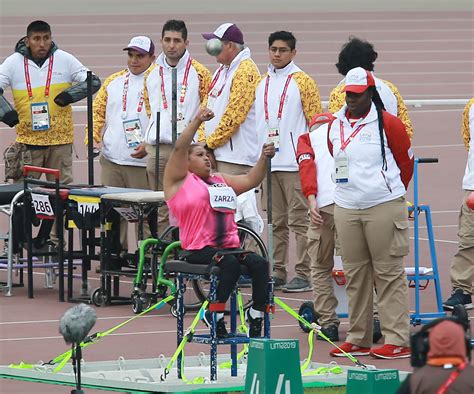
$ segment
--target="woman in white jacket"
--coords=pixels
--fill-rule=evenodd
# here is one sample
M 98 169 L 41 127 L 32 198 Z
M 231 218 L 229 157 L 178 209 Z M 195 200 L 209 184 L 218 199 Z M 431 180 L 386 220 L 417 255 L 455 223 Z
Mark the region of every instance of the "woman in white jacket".
M 385 111 L 383 104 L 377 92 L 372 74 L 359 67 L 349 71 L 346 77 L 346 105 L 334 115 L 336 120 L 332 122 L 328 134 L 328 144 L 333 153 L 335 164 L 334 179 L 336 183 L 334 219 L 343 257 L 349 303 L 349 316 L 350 324 L 346 341 L 340 346 L 345 352 L 360 356 L 365 355 L 388 359 L 409 357 L 409 316 L 407 286 L 403 265 L 403 258 L 409 252 L 408 216 L 404 196 L 413 172 L 413 155 L 405 127 L 399 119 Z M 373 286 L 374 282 L 377 289 L 381 328 L 385 338 L 385 345 L 377 349 L 372 349 Z M 334 349 L 330 355 L 344 356 L 340 349 Z

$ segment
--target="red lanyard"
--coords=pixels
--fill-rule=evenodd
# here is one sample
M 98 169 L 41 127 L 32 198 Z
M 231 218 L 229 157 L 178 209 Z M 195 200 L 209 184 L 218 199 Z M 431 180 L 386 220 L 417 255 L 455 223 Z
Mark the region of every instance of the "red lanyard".
M 28 59 L 25 55 L 24 60 L 24 70 L 27 89 L 29 99 L 32 100 L 33 96 L 30 77 Z M 49 59 L 48 71 L 47 76 L 45 88 L 45 97 L 48 98 L 49 96 L 51 81 L 52 77 L 53 63 L 54 59 L 52 54 Z
M 124 84 L 122 98 L 122 109 L 123 113 L 127 113 L 127 99 L 129 83 L 130 74 L 129 70 L 126 74 Z M 144 99 L 143 91 L 142 89 L 137 109 L 137 113 L 141 113 L 143 107 Z
M 283 108 L 284 106 L 286 95 L 288 88 L 289 85 L 292 78 L 292 74 L 290 74 L 287 78 L 283 91 L 280 98 L 280 102 L 278 111 L 277 120 L 281 120 Z M 269 119 L 268 102 L 268 92 L 270 76 L 268 75 L 266 79 L 266 81 L 264 93 L 264 103 L 265 119 L 268 124 Z
M 224 81 L 220 89 L 217 94 L 218 95 L 214 95 L 212 92 L 213 89 L 219 79 L 221 73 L 225 66 L 223 64 L 219 69 L 217 73 L 213 79 L 209 87 L 209 89 L 208 91 L 212 97 L 216 98 L 220 96 L 225 86 L 227 81 L 228 73 L 229 69 L 227 69 Z
M 346 147 L 350 144 L 355 137 L 366 124 L 359 125 L 356 129 L 349 137 L 347 140 L 344 140 L 344 128 L 343 123 L 344 122 L 340 121 L 340 130 L 341 150 L 344 151 Z
M 181 107 L 184 103 L 184 101 L 187 89 L 187 85 L 189 74 L 190 69 L 192 61 L 192 57 L 189 57 L 186 66 L 181 87 L 180 97 L 179 101 Z M 161 65 L 159 71 L 159 72 L 161 79 L 161 92 L 164 110 L 168 110 L 168 104 L 166 96 L 165 88 L 163 67 Z
M 449 377 L 440 387 L 437 392 L 437 394 L 442 394 L 446 393 L 447 390 L 450 385 L 456 380 L 460 373 L 464 370 L 466 366 L 466 362 L 463 362 L 458 366 L 456 370 L 451 373 Z

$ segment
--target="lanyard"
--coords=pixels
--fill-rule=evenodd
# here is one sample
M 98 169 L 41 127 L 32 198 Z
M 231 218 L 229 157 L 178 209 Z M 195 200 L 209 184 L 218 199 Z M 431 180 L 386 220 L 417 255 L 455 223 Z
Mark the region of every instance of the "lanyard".
M 289 84 L 292 78 L 292 74 L 290 74 L 287 78 L 283 91 L 280 98 L 280 102 L 278 111 L 277 120 L 280 121 L 282 117 L 282 113 Z M 270 76 L 268 75 L 266 79 L 266 81 L 264 93 L 264 103 L 265 119 L 268 124 L 269 119 L 268 102 L 268 92 Z
M 356 129 L 349 137 L 347 140 L 344 140 L 344 128 L 343 123 L 344 122 L 340 121 L 340 130 L 341 150 L 344 151 L 346 147 L 350 144 L 355 137 L 366 124 L 359 125 Z
M 213 89 L 219 79 L 221 73 L 225 66 L 223 64 L 219 69 L 217 73 L 211 83 L 208 91 L 212 97 L 216 98 L 220 96 L 225 86 L 227 81 L 228 73 L 229 69 L 227 69 L 224 81 L 220 89 L 217 94 L 218 95 L 214 95 L 212 92 Z
M 24 70 L 27 89 L 29 100 L 33 99 L 33 95 L 32 90 L 30 77 L 29 70 L 28 60 L 26 56 L 24 56 Z M 49 59 L 48 71 L 47 76 L 45 88 L 45 97 L 48 98 L 49 96 L 51 81 L 52 77 L 53 63 L 54 59 L 52 54 Z
M 186 66 L 181 86 L 180 99 L 179 97 L 180 106 L 184 105 L 184 100 L 186 95 L 188 78 L 192 60 L 191 56 L 190 58 L 189 56 Z M 164 110 L 168 110 L 168 104 L 166 96 L 165 88 L 164 75 L 163 67 L 161 65 L 159 71 L 159 72 L 161 79 L 161 92 Z
M 127 111 L 127 100 L 128 90 L 129 84 L 130 72 L 128 71 L 125 77 L 125 78 L 122 97 L 122 111 L 125 115 Z M 139 102 L 137 108 L 137 113 L 141 113 L 143 106 L 144 100 L 143 89 L 140 94 L 140 97 Z
M 464 370 L 466 366 L 466 362 L 463 362 L 458 366 L 456 370 L 451 373 L 449 377 L 440 387 L 437 392 L 437 394 L 445 394 L 448 388 L 458 377 L 460 373 Z

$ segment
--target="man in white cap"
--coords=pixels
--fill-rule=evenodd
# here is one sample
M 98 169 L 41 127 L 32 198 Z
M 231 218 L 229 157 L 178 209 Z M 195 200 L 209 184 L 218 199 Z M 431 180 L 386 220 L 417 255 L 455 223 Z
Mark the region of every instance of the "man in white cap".
M 255 104 L 257 117 L 257 133 L 261 141 L 270 141 L 274 143 L 276 151 L 271 170 L 273 220 L 274 230 L 273 234 L 275 248 L 273 274 L 276 288 L 283 287 L 283 292 L 302 292 L 311 290 L 310 275 L 311 277 L 310 259 L 307 252 L 308 205 L 301 189 L 296 158 L 296 146 L 299 136 L 309 131 L 308 125 L 315 114 L 322 112 L 319 90 L 314 80 L 297 66 L 293 60 L 296 54 L 296 39 L 292 33 L 287 31 L 278 31 L 271 34 L 268 39 L 270 63 L 267 71 L 257 87 Z M 289 238 L 289 230 L 295 234 L 296 245 L 295 277 L 286 284 Z
M 217 164 L 217 171 L 236 175 L 245 173 L 256 163 L 261 149 L 258 145 L 259 139 L 256 132 L 255 99 L 255 90 L 260 78 L 258 68 L 251 58 L 251 54 L 249 48 L 245 46 L 242 32 L 234 23 L 223 23 L 212 33 L 204 33 L 203 37 L 208 40 L 217 39 L 221 41 L 221 50 L 215 57 L 220 66 L 214 74 L 209 88 L 207 105 L 216 116 L 205 124 L 205 130 L 200 132 L 199 141 L 205 142 L 208 148 L 213 149 Z
M 141 158 L 148 155 L 147 168 L 147 175 L 150 188 L 156 190 L 163 190 L 162 182 L 164 169 L 172 150 L 172 124 L 171 120 L 172 90 L 172 70 L 177 69 L 177 134 L 179 135 L 194 117 L 199 108 L 204 105 L 211 78 L 209 70 L 193 58 L 188 50 L 188 31 L 183 20 L 168 20 L 163 26 L 161 39 L 162 53 L 158 56 L 155 67 L 145 75 L 145 101 L 149 100 L 151 111 L 151 120 L 145 134 L 145 143 L 140 146 L 135 156 Z M 157 184 L 156 179 L 156 113 L 160 111 L 159 171 Z M 160 234 L 168 225 L 168 212 L 166 207 L 161 207 L 159 211 L 158 230 Z
M 148 189 L 148 183 L 146 177 L 146 161 L 135 157 L 139 145 L 143 142 L 144 132 L 149 123 L 150 111 L 149 105 L 144 99 L 144 76 L 153 64 L 155 59 L 153 42 L 149 37 L 143 36 L 132 37 L 124 51 L 127 51 L 127 68 L 111 75 L 105 81 L 94 100 L 93 107 L 94 131 L 93 129 L 94 142 L 98 145 L 102 144 L 100 157 L 101 171 L 101 182 L 108 186 Z M 122 219 L 120 235 L 121 243 L 123 250 L 127 250 L 127 222 Z

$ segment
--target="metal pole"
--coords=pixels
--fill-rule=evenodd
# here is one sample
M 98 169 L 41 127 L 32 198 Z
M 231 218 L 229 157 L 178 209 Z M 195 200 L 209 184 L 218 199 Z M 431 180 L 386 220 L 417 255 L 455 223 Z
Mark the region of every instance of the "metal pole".
M 158 192 L 159 178 L 159 167 L 160 145 L 160 112 L 156 112 L 156 136 L 155 142 L 156 140 L 155 151 L 155 179 L 154 190 Z
M 94 185 L 94 164 L 93 141 L 93 118 L 92 81 L 92 72 L 87 70 L 87 115 L 88 137 L 88 185 Z
M 271 174 L 271 158 L 267 157 L 267 162 L 267 211 L 268 235 L 268 241 L 267 239 L 269 261 L 271 272 L 270 270 L 271 276 L 273 273 L 273 267 L 274 263 L 273 250 L 274 249 L 273 240 L 272 204 L 272 197 Z
M 172 145 L 174 146 L 175 143 L 177 138 L 177 70 L 175 66 L 171 71 L 172 73 L 172 114 L 171 119 L 172 125 L 171 123 L 172 129 L 171 127 L 172 133 Z

